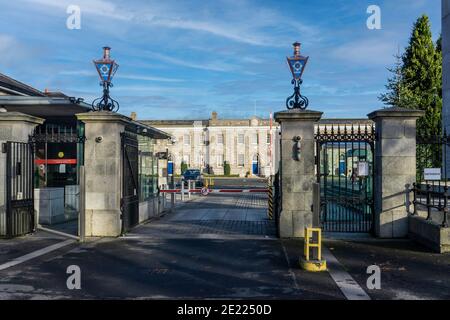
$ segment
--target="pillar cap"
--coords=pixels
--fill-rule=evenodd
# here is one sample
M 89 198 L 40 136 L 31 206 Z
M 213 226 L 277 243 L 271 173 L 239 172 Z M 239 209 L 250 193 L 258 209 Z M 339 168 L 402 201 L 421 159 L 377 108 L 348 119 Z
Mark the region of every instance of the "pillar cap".
M 369 119 L 374 120 L 378 118 L 391 118 L 395 117 L 410 118 L 416 118 L 416 119 L 421 117 L 426 113 L 422 110 L 412 109 L 403 108 L 399 107 L 388 107 L 390 108 L 385 108 L 374 111 L 368 114 Z
M 77 119 L 84 122 L 119 122 L 132 123 L 132 119 L 124 115 L 110 111 L 93 111 L 89 112 L 81 113 L 76 114 Z
M 0 112 L 0 121 L 9 121 L 22 122 L 26 122 L 34 124 L 43 124 L 45 120 L 46 119 L 44 119 L 27 114 L 19 112 Z
M 290 121 L 311 121 L 316 122 L 320 120 L 323 114 L 323 112 L 322 112 L 311 110 L 291 109 L 293 110 L 281 111 L 277 112 L 274 114 L 274 118 L 277 122 Z

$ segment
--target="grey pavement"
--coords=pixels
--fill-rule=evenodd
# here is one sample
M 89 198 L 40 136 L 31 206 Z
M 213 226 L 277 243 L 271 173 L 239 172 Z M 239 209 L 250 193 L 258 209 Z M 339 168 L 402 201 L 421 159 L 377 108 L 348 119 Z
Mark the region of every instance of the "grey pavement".
M 266 219 L 265 196 L 256 194 L 245 194 L 231 195 L 211 194 L 206 197 L 200 197 L 182 205 L 174 212 L 136 228 L 124 237 L 113 239 L 99 239 L 83 244 L 76 244 L 0 272 L 0 299 L 66 299 L 70 298 L 91 299 L 113 299 L 117 298 L 134 299 L 158 299 L 162 298 L 181 299 L 225 298 L 234 299 L 248 298 L 269 299 L 343 299 L 342 295 L 327 273 L 310 274 L 298 269 L 299 241 L 281 241 L 275 237 L 274 222 Z M 66 268 L 70 265 L 79 265 L 82 273 L 82 290 L 68 290 L 66 286 Z M 16 242 L 17 239 L 0 241 Z
M 124 237 L 104 239 L 93 239 L 83 244 L 75 243 L 7 269 L 0 271 L 0 299 L 226 299 L 345 299 L 343 294 L 328 272 L 320 273 L 309 273 L 299 269 L 298 260 L 303 251 L 303 242 L 298 240 L 281 240 L 275 237 L 275 224 L 266 217 L 266 196 L 261 194 L 244 193 L 240 194 L 211 194 L 205 197 L 198 196 L 185 203 L 179 203 L 175 211 L 137 227 Z M 364 291 L 373 299 L 449 299 L 450 285 L 450 255 L 438 255 L 429 252 L 409 240 L 380 240 L 367 237 L 352 237 L 342 240 L 333 240 L 334 234 L 327 234 L 325 244 L 341 264 L 341 268 L 350 274 Z M 0 264 L 38 249 L 63 241 L 60 237 L 41 232 L 33 235 L 9 240 L 0 240 Z M 366 286 L 366 267 L 373 264 L 381 266 L 381 290 L 368 290 Z M 67 275 L 66 270 L 71 264 L 81 267 L 81 290 L 69 290 L 66 286 Z

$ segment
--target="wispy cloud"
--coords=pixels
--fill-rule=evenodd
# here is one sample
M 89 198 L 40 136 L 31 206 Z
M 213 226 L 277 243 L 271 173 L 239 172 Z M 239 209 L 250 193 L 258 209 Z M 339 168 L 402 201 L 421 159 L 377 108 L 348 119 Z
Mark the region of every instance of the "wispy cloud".
M 182 82 L 186 80 L 174 78 L 170 78 L 155 76 L 135 74 L 128 74 L 118 73 L 115 79 L 122 79 L 133 80 L 144 81 L 167 82 Z M 61 75 L 68 76 L 73 76 L 94 77 L 98 77 L 94 69 L 92 70 L 74 70 L 72 71 L 64 70 L 58 73 Z

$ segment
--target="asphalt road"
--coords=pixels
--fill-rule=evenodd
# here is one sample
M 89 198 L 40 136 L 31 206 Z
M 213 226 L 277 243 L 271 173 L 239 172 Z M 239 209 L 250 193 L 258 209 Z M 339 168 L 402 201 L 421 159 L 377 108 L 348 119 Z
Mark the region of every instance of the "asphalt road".
M 329 272 L 309 273 L 299 269 L 298 260 L 303 251 L 303 242 L 298 240 L 281 240 L 275 237 L 275 224 L 266 218 L 266 195 L 245 193 L 241 194 L 211 194 L 206 197 L 198 197 L 177 207 L 176 211 L 138 227 L 124 237 L 105 239 L 92 239 L 85 244 L 69 243 L 62 247 L 13 266 L 7 265 L 19 257 L 34 255 L 40 249 L 63 243 L 66 239 L 43 232 L 11 240 L 0 240 L 0 299 L 225 299 L 346 299 L 341 288 L 351 285 L 350 292 L 356 287 L 372 299 L 450 299 L 450 255 L 433 254 L 410 240 L 381 240 L 362 237 L 345 240 L 327 239 L 323 242 L 338 262 L 330 265 Z M 68 290 L 66 283 L 68 277 L 67 268 L 73 264 L 81 268 L 81 290 Z M 373 290 L 367 288 L 367 268 L 370 264 L 378 266 L 381 271 L 381 288 Z
M 300 247 L 298 241 L 281 241 L 275 237 L 275 224 L 266 218 L 266 195 L 250 194 L 227 195 L 211 194 L 207 197 L 200 197 L 179 207 L 176 212 L 138 227 L 125 237 L 114 239 L 97 239 L 82 245 L 73 244 L 13 267 L 0 271 L 0 299 L 67 299 L 71 298 L 90 299 L 166 299 L 242 298 L 277 299 L 343 299 L 342 295 L 328 274 L 308 274 L 297 267 Z M 40 233 L 20 239 L 2 240 L 20 244 L 24 242 L 37 243 L 42 240 L 43 247 L 62 240 L 57 237 Z M 66 271 L 71 264 L 81 268 L 81 290 L 69 290 L 66 285 L 67 276 Z M 4 253 L 4 260 L 16 258 L 19 253 L 13 250 L 13 244 Z M 35 248 L 20 247 L 22 254 L 28 253 Z

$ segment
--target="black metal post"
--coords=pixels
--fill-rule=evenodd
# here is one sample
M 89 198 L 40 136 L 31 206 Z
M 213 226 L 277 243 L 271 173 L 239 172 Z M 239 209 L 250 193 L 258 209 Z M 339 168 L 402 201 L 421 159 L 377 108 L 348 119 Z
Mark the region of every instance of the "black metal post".
M 413 204 L 414 208 L 413 215 L 417 215 L 417 185 L 416 183 L 413 183 Z
M 426 185 L 427 193 L 427 197 L 426 201 L 427 205 L 427 216 L 426 220 L 430 220 L 431 218 L 431 185 L 429 184 Z
M 444 190 L 444 201 L 443 216 L 443 220 L 442 227 L 447 228 L 448 226 L 448 191 L 448 187 L 449 186 L 445 185 Z

